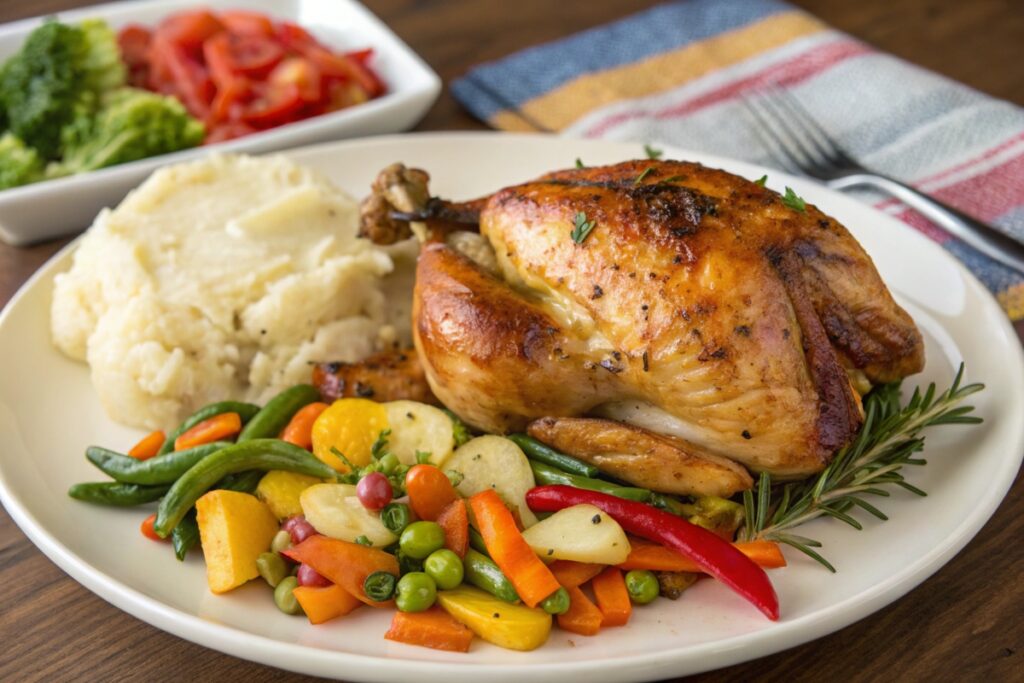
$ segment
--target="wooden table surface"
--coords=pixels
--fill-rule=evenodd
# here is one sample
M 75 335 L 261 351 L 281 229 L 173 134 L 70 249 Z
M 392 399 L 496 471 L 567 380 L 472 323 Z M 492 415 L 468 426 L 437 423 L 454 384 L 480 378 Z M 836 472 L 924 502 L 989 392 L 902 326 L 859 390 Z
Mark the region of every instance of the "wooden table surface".
M 1024 642 L 1024 588 L 1020 567 L 1024 561 L 1024 484 L 1019 476 L 1006 500 L 978 536 L 949 564 L 907 596 L 862 621 L 816 641 L 775 655 L 689 679 L 693 681 L 769 679 L 808 680 L 1019 680 Z M 121 681 L 314 680 L 234 658 L 170 636 L 114 608 L 67 577 L 28 541 L 6 513 L 0 515 L 0 681 L 116 680 Z M 1024 106 L 1024 17 L 1019 0 L 796 0 L 800 5 L 841 29 L 897 55 L 964 82 L 983 91 Z M 584 3 L 519 0 L 499 3 L 480 0 L 369 0 L 366 4 L 396 30 L 447 82 L 477 63 L 615 19 L 653 1 L 594 0 Z M 0 245 L 0 305 L 6 304 L 19 286 L 66 241 L 60 240 L 22 250 Z M 416 130 L 483 128 L 445 93 Z M 79 0 L 2 0 L 0 22 L 90 4 Z

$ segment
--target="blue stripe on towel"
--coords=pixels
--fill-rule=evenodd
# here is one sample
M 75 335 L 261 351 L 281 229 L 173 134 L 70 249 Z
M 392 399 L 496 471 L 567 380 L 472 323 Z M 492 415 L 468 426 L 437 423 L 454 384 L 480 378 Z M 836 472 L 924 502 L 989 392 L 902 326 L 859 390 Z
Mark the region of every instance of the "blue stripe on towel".
M 498 111 L 515 108 L 584 74 L 625 65 L 687 45 L 754 22 L 776 13 L 792 10 L 792 6 L 777 0 L 688 0 L 657 6 L 614 23 L 589 30 L 564 39 L 530 48 L 500 60 L 482 65 L 451 84 L 452 93 L 479 118 L 486 120 Z

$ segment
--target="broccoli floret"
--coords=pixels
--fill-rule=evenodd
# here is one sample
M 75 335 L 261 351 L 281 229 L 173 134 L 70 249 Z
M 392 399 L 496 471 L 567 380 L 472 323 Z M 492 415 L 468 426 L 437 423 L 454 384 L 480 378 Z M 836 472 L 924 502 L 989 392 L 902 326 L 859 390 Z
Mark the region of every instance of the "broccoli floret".
M 96 19 L 82 21 L 77 27 L 83 32 L 85 50 L 81 62 L 86 89 L 100 95 L 124 86 L 127 78 L 127 70 L 122 60 L 116 34 L 105 21 Z
M 49 21 L 31 33 L 21 50 L 6 63 L 0 75 L 0 100 L 5 108 L 10 130 L 47 159 L 56 158 L 60 148 L 60 131 L 73 119 L 83 100 L 125 83 L 125 71 L 120 62 L 116 36 L 103 22 L 89 21 L 78 27 Z
M 177 99 L 133 88 L 122 88 L 111 93 L 103 99 L 102 109 L 92 118 L 80 115 L 61 133 L 65 146 L 63 159 L 57 167 L 50 170 L 50 175 L 63 175 L 98 169 L 196 146 L 203 141 L 205 131 L 203 124 L 191 117 Z
M 42 178 L 44 166 L 43 160 L 35 150 L 27 146 L 21 140 L 10 132 L 0 136 L 0 190 L 16 187 L 34 182 Z

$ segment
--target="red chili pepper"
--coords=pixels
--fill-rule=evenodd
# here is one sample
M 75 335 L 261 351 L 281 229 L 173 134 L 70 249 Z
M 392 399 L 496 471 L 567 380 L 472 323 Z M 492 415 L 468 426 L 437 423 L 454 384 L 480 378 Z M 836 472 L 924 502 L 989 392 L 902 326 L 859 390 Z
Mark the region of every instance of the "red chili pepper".
M 526 503 L 534 511 L 552 512 L 580 504 L 594 505 L 615 519 L 627 532 L 667 546 L 692 559 L 704 571 L 720 580 L 749 601 L 773 621 L 779 618 L 778 598 L 765 571 L 730 544 L 711 532 L 676 516 L 642 503 L 627 500 L 598 492 L 559 485 L 535 487 L 526 494 Z

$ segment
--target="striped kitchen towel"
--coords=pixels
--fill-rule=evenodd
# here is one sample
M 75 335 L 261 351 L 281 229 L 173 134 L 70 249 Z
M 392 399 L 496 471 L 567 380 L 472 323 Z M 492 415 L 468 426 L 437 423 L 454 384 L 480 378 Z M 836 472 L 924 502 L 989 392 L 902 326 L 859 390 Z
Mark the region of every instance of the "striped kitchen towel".
M 742 104 L 742 98 L 767 85 L 788 89 L 853 156 L 869 167 L 909 183 L 1024 240 L 1024 110 L 880 52 L 779 0 L 691 0 L 661 5 L 622 20 L 479 66 L 452 84 L 452 93 L 476 116 L 497 128 L 516 131 L 556 131 L 570 136 L 666 143 L 774 166 L 778 165 Z M 894 199 L 865 194 L 876 206 L 914 226 L 955 254 L 993 291 L 1013 320 L 1024 319 L 1024 278 L 970 249 Z

